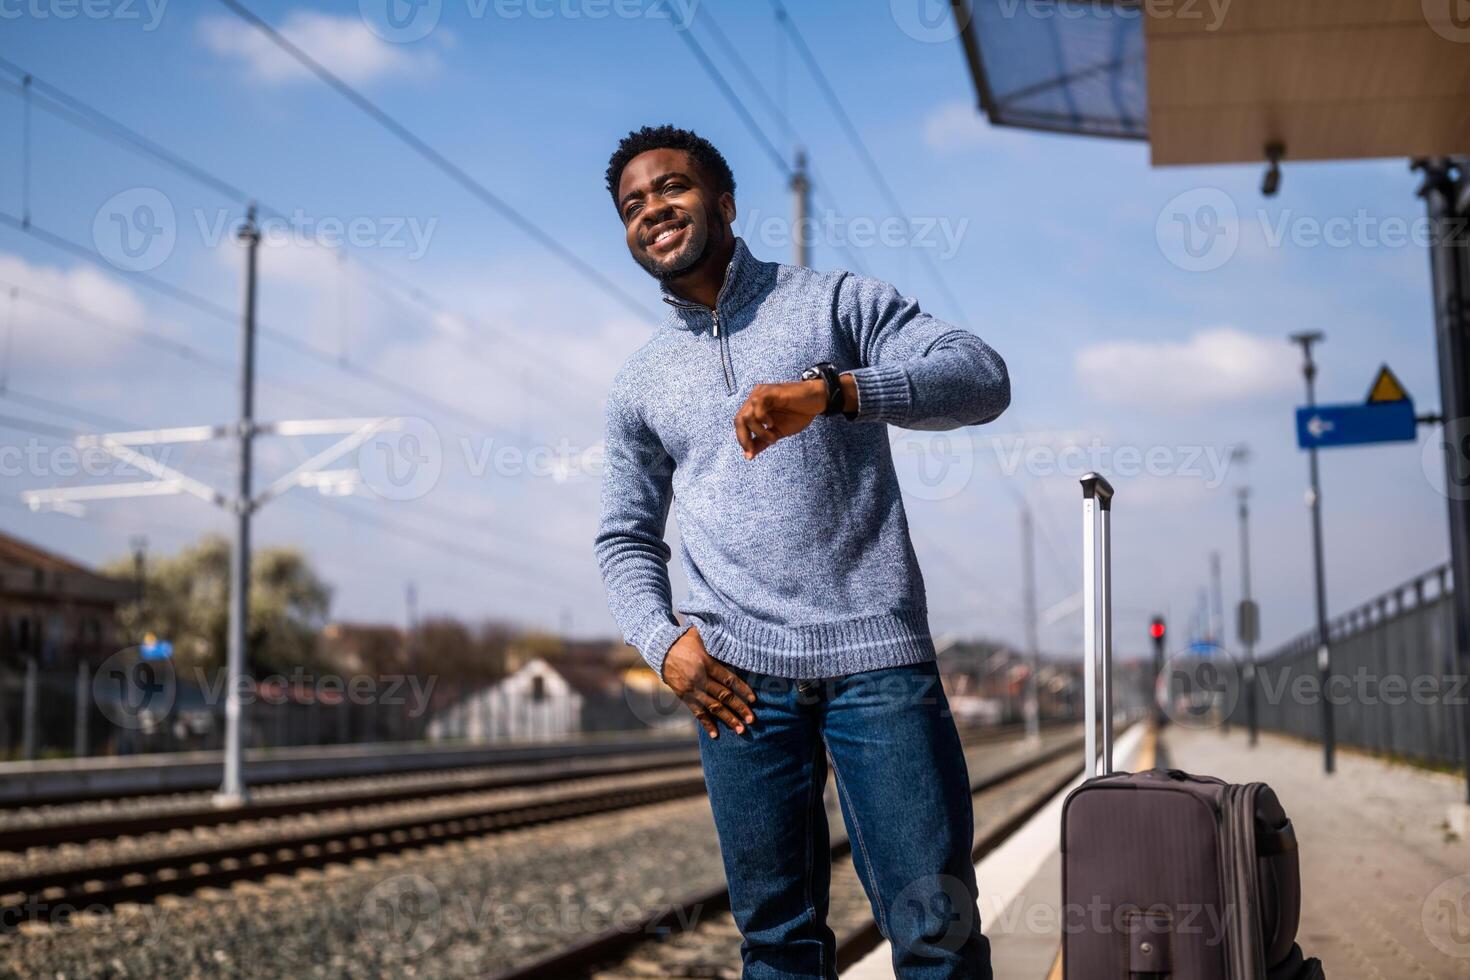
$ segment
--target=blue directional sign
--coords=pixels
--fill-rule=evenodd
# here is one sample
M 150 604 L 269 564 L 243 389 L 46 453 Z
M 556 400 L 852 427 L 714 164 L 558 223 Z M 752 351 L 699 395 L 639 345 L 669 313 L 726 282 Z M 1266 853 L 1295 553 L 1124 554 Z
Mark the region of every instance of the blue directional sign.
M 1297 439 L 1300 448 L 1307 449 L 1401 441 L 1414 441 L 1416 437 L 1416 421 L 1413 401 L 1403 400 L 1301 407 L 1296 410 Z

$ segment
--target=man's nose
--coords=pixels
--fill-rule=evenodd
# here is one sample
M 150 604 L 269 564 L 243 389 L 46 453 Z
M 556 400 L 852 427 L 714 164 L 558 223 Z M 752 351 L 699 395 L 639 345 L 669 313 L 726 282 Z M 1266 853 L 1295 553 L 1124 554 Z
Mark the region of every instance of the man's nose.
M 666 203 L 661 205 L 647 207 L 642 215 L 644 227 L 651 228 L 659 223 L 668 219 L 674 215 L 674 210 L 671 205 Z

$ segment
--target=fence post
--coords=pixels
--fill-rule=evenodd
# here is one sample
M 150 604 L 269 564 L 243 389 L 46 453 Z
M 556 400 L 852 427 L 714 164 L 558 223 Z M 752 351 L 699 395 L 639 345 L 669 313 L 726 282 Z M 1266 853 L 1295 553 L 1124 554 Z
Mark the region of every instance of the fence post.
M 1416 677 L 1434 677 L 1433 660 L 1429 645 L 1429 626 L 1425 610 L 1425 588 L 1424 577 L 1419 577 L 1412 584 L 1415 601 L 1413 617 Z M 1433 760 L 1437 754 L 1435 750 L 1439 740 L 1439 720 L 1435 705 L 1442 697 L 1442 685 L 1436 684 L 1433 702 L 1416 706 L 1424 717 L 1424 739 L 1421 749 L 1423 759 Z M 1410 687 L 1410 698 L 1414 697 L 1412 681 Z
M 1378 615 L 1375 627 L 1375 647 L 1377 666 L 1380 675 L 1385 672 L 1389 664 L 1388 642 L 1386 625 L 1387 617 L 1387 598 L 1380 596 L 1376 601 Z M 1385 754 L 1392 755 L 1395 747 L 1395 731 L 1393 721 L 1393 713 L 1390 706 L 1379 702 L 1379 712 L 1382 718 L 1382 728 L 1384 733 L 1383 750 Z
M 23 709 L 22 758 L 29 761 L 36 757 L 37 743 L 38 665 L 35 656 L 27 656 L 23 693 Z
M 86 659 L 79 657 L 75 685 L 74 744 L 73 754 L 77 759 L 88 755 L 90 692 L 90 675 Z
M 1444 650 L 1443 657 L 1447 676 L 1456 678 L 1465 667 L 1457 653 L 1455 611 L 1448 581 L 1450 569 L 1446 566 L 1439 569 L 1438 580 L 1444 619 Z M 1455 730 L 1455 743 L 1460 769 L 1470 772 L 1470 735 L 1465 724 L 1460 723 L 1462 715 L 1454 709 L 1458 706 L 1447 705 L 1451 727 Z M 1470 707 L 1465 707 L 1464 711 L 1470 711 Z

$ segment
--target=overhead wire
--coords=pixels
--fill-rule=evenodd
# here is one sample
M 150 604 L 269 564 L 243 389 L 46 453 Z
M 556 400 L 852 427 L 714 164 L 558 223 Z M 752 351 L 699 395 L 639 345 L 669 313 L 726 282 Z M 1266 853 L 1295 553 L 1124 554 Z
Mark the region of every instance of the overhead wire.
M 489 206 L 515 227 L 576 271 L 603 292 L 640 317 L 658 316 L 554 236 L 547 232 L 355 88 L 332 72 L 238 0 L 217 0 L 224 6 L 402 142 L 472 195 Z
M 113 143 L 174 170 L 194 182 L 242 205 L 255 204 L 263 215 L 285 221 L 290 220 L 285 213 L 235 184 L 224 179 L 61 89 L 35 76 L 13 62 L 0 56 L 0 69 L 32 80 L 42 96 L 37 105 L 44 110 Z M 452 309 L 420 286 L 409 282 L 400 275 L 355 253 L 350 260 L 354 273 L 382 296 L 385 292 L 380 280 L 388 280 L 417 304 L 438 314 L 452 314 L 493 333 L 523 356 L 542 364 L 548 376 L 564 384 L 569 383 L 568 373 L 583 384 L 594 384 L 585 376 L 548 356 L 545 352 L 484 321 Z M 0 88 L 20 93 L 19 86 L 0 80 Z M 440 334 L 463 345 L 463 339 L 441 330 Z M 204 310 L 212 315 L 220 315 L 221 308 Z M 21 224 L 30 222 L 28 212 Z

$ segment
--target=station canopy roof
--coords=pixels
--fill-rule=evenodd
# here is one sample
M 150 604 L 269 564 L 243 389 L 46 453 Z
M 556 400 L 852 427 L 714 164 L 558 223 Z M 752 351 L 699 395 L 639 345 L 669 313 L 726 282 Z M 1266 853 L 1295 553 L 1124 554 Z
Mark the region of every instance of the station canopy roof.
M 1154 165 L 1260 162 L 1269 143 L 1282 143 L 1286 160 L 1442 156 L 1470 153 L 1470 18 L 1455 6 L 1466 0 L 951 0 L 980 104 L 993 123 L 1075 134 L 1148 140 Z

